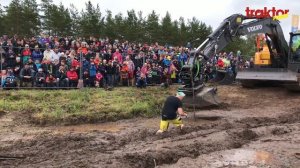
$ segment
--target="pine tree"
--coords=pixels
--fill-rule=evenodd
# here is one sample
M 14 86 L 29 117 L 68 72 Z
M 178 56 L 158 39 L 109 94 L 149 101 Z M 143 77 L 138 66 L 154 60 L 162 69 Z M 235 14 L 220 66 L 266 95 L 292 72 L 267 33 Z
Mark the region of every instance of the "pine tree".
M 22 32 L 24 35 L 31 36 L 37 35 L 40 31 L 40 24 L 41 26 L 40 19 L 38 10 L 38 6 L 36 0 L 24 0 L 23 4 L 22 2 L 23 16 L 24 20 L 23 21 Z
M 123 17 L 122 13 L 117 13 L 119 14 L 115 15 L 114 19 L 115 23 L 116 37 L 117 38 L 121 38 L 121 39 L 125 37 L 124 35 L 126 34 L 125 28 L 126 29 L 125 23 L 125 19 L 123 19 Z
M 80 23 L 81 17 L 79 13 L 77 8 L 73 5 L 75 4 L 71 4 L 69 10 L 71 18 L 71 34 L 69 35 L 79 35 L 80 31 Z
M 124 21 L 125 31 L 124 37 L 128 40 L 131 41 L 137 41 L 135 40 L 141 41 L 137 39 L 141 38 L 137 36 L 138 28 L 139 24 L 138 26 L 138 19 L 134 10 L 129 10 L 131 11 L 127 11 L 127 16 Z
M 41 8 L 40 10 L 42 13 L 40 17 L 41 17 L 42 30 L 43 30 L 49 34 L 51 33 L 51 12 L 53 1 L 51 0 L 41 0 Z
M 179 38 L 180 40 L 179 33 L 179 23 L 177 20 L 173 21 L 172 26 L 171 34 L 172 32 L 171 39 L 171 44 L 176 45 L 176 46 L 180 45 Z
M 198 38 L 199 38 L 199 40 L 194 42 L 193 47 L 196 47 L 206 39 L 208 35 L 212 32 L 211 27 L 209 27 L 204 23 L 200 21 L 194 17 L 190 20 L 188 22 L 188 27 L 189 31 L 188 36 L 189 41 L 192 41 Z
M 0 32 L 1 36 L 2 34 L 6 34 L 5 33 L 4 19 L 5 17 L 4 12 L 2 8 L 2 6 L 0 3 L 0 28 L 1 26 Z
M 149 38 L 150 42 L 158 42 L 160 40 L 159 37 L 160 32 L 159 17 L 155 12 L 154 9 L 148 16 L 146 21 L 145 22 L 146 26 L 145 33 L 149 34 Z
M 51 17 L 52 23 L 52 28 L 55 32 L 55 35 L 70 35 L 71 33 L 71 28 L 72 22 L 70 14 L 68 9 L 64 9 L 66 8 L 60 3 L 59 7 L 55 6 L 53 6 L 52 15 L 52 19 Z
M 232 52 L 236 53 L 239 49 L 241 51 L 242 55 L 246 57 L 248 59 L 250 59 L 250 57 L 253 57 L 255 53 L 255 36 L 247 36 L 245 37 L 239 37 L 233 38 L 233 41 L 228 44 L 223 50 L 225 52 L 230 53 L 228 52 Z
M 173 41 L 172 40 L 173 36 L 172 38 L 173 32 L 173 27 L 172 23 L 171 16 L 168 11 L 165 16 L 165 17 L 162 18 L 161 33 L 161 42 L 165 44 L 172 44 Z
M 3 11 L 0 4 L 0 24 L 1 28 L 0 33 L 6 33 L 10 35 L 17 34 L 25 36 L 31 36 L 36 35 L 43 31 L 51 35 L 56 35 L 60 36 L 71 35 L 89 37 L 87 36 L 103 37 L 107 36 L 111 39 L 122 39 L 134 42 L 146 42 L 150 43 L 159 42 L 160 44 L 179 45 L 184 45 L 189 41 L 198 38 L 202 41 L 211 33 L 212 28 L 194 17 L 186 23 L 182 17 L 177 20 L 172 21 L 171 16 L 169 12 L 159 21 L 159 15 L 153 10 L 147 17 L 143 17 L 143 13 L 140 11 L 136 13 L 134 10 L 127 11 L 125 18 L 121 12 L 113 16 L 110 10 L 106 11 L 106 17 L 103 17 L 98 4 L 94 7 L 90 0 L 86 4 L 86 9 L 79 12 L 72 3 L 69 8 L 64 7 L 61 2 L 59 5 L 55 5 L 52 0 L 41 0 L 40 6 L 37 5 L 36 0 L 12 0 L 8 7 Z
M 86 9 L 85 13 L 83 10 L 81 13 L 82 17 L 80 21 L 81 33 L 81 35 L 86 37 L 89 36 L 94 36 L 99 37 L 103 31 L 102 29 L 103 29 L 104 18 L 102 18 L 102 14 L 101 14 L 99 5 L 97 3 L 97 6 L 95 8 L 89 0 L 87 4 L 86 2 Z
M 185 22 L 185 19 L 182 17 L 180 17 L 179 20 L 179 42 L 178 40 L 179 44 L 179 45 L 184 46 L 185 46 L 188 40 L 188 30 L 187 26 Z
M 12 1 L 9 5 L 6 10 L 6 14 L 7 13 L 4 19 L 4 23 L 6 28 L 6 33 L 11 36 L 15 34 L 17 34 L 22 35 L 23 31 L 23 21 L 24 23 L 23 11 L 22 7 L 21 2 L 20 0 L 12 0 Z
M 106 11 L 107 14 L 105 20 L 105 22 L 104 35 L 112 39 L 118 38 L 117 37 L 116 26 L 114 18 L 112 16 L 112 12 L 109 10 Z
M 151 44 L 151 38 L 149 34 L 146 30 L 146 22 L 144 16 L 143 18 L 143 14 L 142 11 L 140 11 L 139 10 L 138 15 L 137 26 L 138 24 L 136 31 L 137 31 L 136 34 L 137 38 L 138 36 L 138 41 L 141 42 L 150 42 Z

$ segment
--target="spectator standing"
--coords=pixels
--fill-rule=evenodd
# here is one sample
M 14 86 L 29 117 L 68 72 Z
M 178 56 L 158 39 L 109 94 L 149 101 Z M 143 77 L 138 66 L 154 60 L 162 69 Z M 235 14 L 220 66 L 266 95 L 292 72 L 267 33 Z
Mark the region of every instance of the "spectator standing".
M 107 61 L 104 59 L 102 63 L 99 64 L 98 69 L 100 73 L 101 73 L 103 77 L 100 83 L 100 87 L 101 86 L 105 88 L 107 87 L 107 70 L 106 72 L 107 68 Z
M 111 60 L 109 60 L 108 65 L 107 64 L 106 68 L 107 82 L 108 88 L 113 88 L 113 86 L 114 82 L 113 77 L 115 73 L 115 70 Z
M 117 58 L 117 61 L 120 63 L 124 62 L 123 61 L 122 55 L 119 50 L 120 49 L 116 49 L 116 51 L 114 52 L 112 56 L 115 61 L 115 58 Z
M 126 63 L 128 67 L 128 77 L 129 83 L 132 85 L 130 86 L 134 86 L 134 76 L 135 66 L 133 61 L 131 60 L 129 55 L 127 56 L 126 57 Z
M 97 70 L 97 68 L 93 60 L 91 60 L 89 68 L 89 83 L 91 87 L 95 87 L 95 82 Z

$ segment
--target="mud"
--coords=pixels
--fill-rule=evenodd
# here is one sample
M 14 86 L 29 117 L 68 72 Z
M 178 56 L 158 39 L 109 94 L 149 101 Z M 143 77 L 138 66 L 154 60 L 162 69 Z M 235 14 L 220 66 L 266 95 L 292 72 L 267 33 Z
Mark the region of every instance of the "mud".
M 88 124 L 72 126 L 60 126 L 42 127 L 26 122 L 27 118 L 20 119 L 17 113 L 0 113 L 0 167 L 131 167 L 198 167 L 295 167 L 299 167 L 300 163 L 299 155 L 300 151 L 300 94 L 291 93 L 279 88 L 244 89 L 238 86 L 223 86 L 218 89 L 223 105 L 218 108 L 196 111 L 194 119 L 191 111 L 188 119 L 184 119 L 185 128 L 181 130 L 171 127 L 167 133 L 160 135 L 155 135 L 159 125 L 159 117 L 150 119 L 140 118 L 121 120 L 114 122 L 95 124 Z

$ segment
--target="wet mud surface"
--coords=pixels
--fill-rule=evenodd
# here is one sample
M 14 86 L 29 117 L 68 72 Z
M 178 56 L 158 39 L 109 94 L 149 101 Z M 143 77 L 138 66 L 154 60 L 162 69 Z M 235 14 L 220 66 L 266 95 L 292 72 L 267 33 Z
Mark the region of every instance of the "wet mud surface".
M 0 112 L 0 167 L 126 167 L 136 168 L 145 167 L 149 168 L 154 167 L 205 167 L 209 168 L 222 167 L 299 167 L 300 161 L 300 94 L 291 93 L 279 88 L 244 89 L 239 86 L 223 86 L 218 89 L 219 98 L 224 102 L 220 108 L 200 110 L 195 113 L 195 119 L 191 111 L 188 119 L 184 119 L 185 128 L 180 131 L 172 126 L 167 133 L 160 135 L 154 135 L 159 126 L 160 117 L 150 119 L 140 118 L 122 120 L 115 122 L 69 126 L 55 126 L 41 127 L 22 122 L 15 113 Z

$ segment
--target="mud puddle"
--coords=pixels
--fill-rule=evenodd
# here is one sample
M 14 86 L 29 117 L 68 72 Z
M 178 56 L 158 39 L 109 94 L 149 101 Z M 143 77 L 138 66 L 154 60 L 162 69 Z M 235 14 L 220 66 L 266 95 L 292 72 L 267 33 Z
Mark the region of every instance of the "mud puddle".
M 0 167 L 114 167 L 135 168 L 169 167 L 192 168 L 205 167 L 209 168 L 222 167 L 292 167 L 298 168 L 300 164 L 299 154 L 300 132 L 300 96 L 280 91 L 276 88 L 264 88 L 256 90 L 244 90 L 237 86 L 230 86 L 225 89 L 220 88 L 221 98 L 225 103 L 227 107 L 210 110 L 205 109 L 196 113 L 196 119 L 193 118 L 193 113 L 189 113 L 189 117 L 183 120 L 186 128 L 181 132 L 172 126 L 166 134 L 160 135 L 154 135 L 159 126 L 160 118 L 138 118 L 98 124 L 87 124 L 72 126 L 62 126 L 40 127 L 18 123 L 5 115 L 0 118 L 1 121 L 7 121 L 0 123 L 0 155 L 9 158 L 15 157 L 19 159 L 0 159 Z

